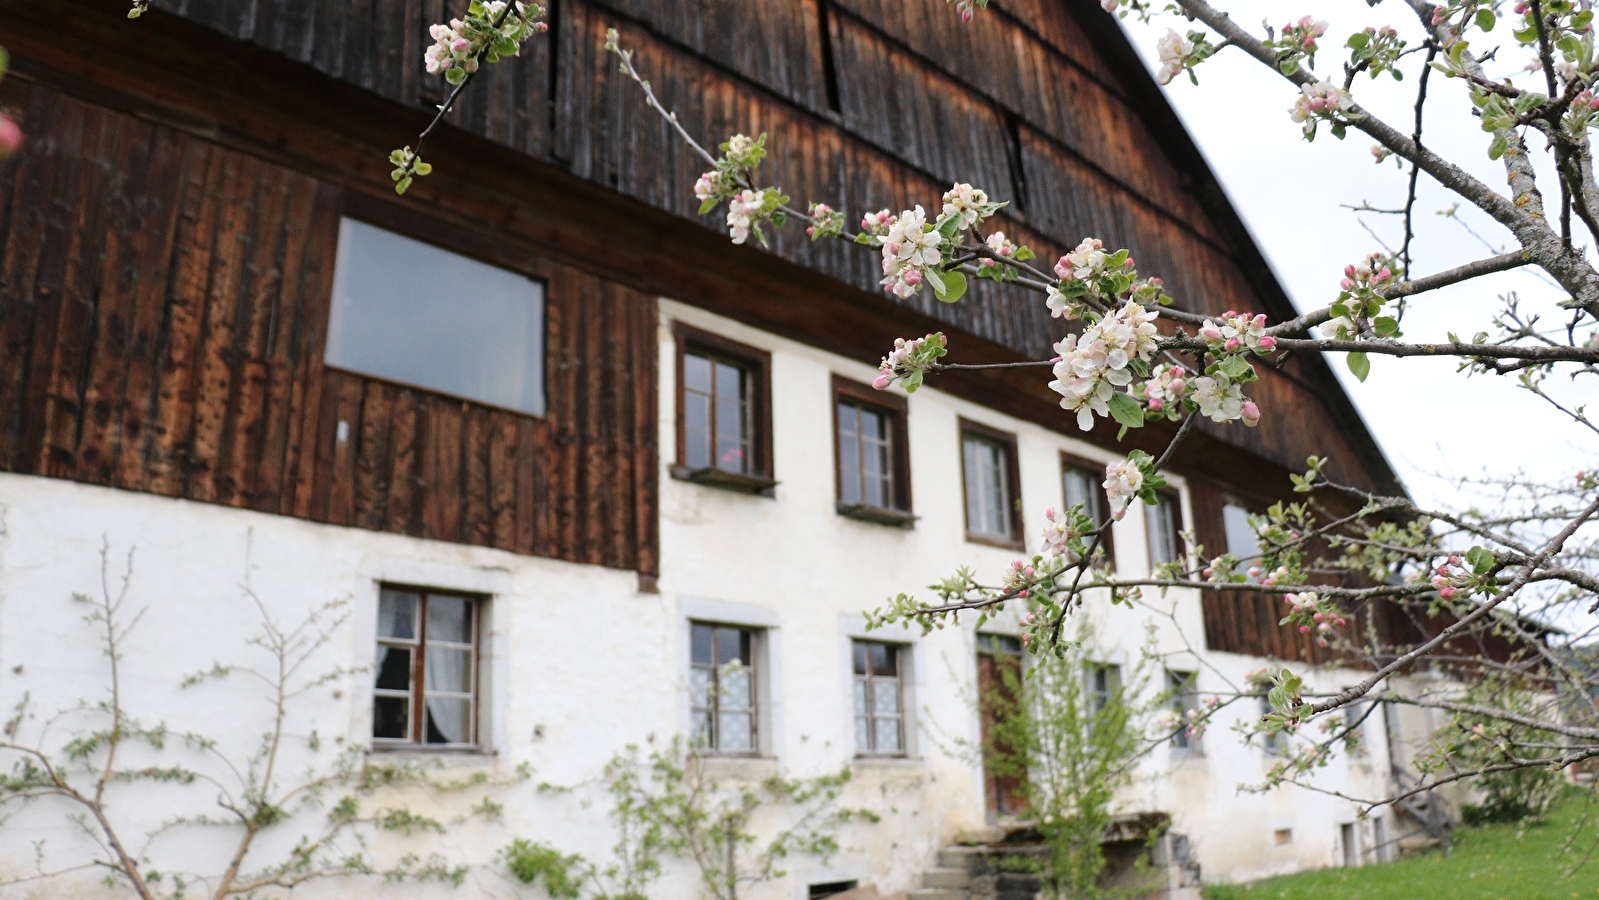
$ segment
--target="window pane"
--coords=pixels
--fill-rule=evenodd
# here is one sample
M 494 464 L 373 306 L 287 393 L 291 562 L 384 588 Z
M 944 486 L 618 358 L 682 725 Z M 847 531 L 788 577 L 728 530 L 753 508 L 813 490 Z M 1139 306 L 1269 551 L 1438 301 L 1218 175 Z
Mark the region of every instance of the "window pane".
M 430 595 L 428 602 L 427 641 L 431 643 L 437 641 L 457 643 L 471 643 L 471 602 L 463 598 L 434 595 Z
M 692 741 L 696 747 L 705 748 L 715 748 L 715 741 L 712 714 L 709 710 L 695 711 L 692 728 Z
M 858 408 L 852 404 L 840 403 L 837 409 L 839 445 L 837 451 L 840 470 L 840 500 L 848 505 L 862 502 L 860 467 L 860 449 L 858 441 L 857 424 Z
M 690 670 L 689 685 L 691 705 L 698 707 L 708 707 L 712 705 L 712 693 L 714 689 L 711 670 L 703 668 L 694 668 Z
M 470 693 L 472 689 L 471 682 L 471 652 L 467 650 L 433 646 L 429 644 L 426 649 L 425 668 L 425 692 L 441 691 L 457 693 Z
M 999 446 L 988 443 L 985 447 L 985 463 L 988 479 L 988 488 L 987 514 L 989 521 L 989 533 L 1006 536 L 1010 535 L 1010 518 L 1007 514 L 1006 505 L 1008 501 L 1007 473 L 1005 467 L 1005 458 Z
M 1069 466 L 1064 472 L 1065 498 L 1068 508 L 1082 503 L 1086 512 L 1096 523 L 1103 520 L 1105 516 L 1103 508 L 1103 496 L 1100 479 L 1093 472 Z
M 341 223 L 325 357 L 329 365 L 534 414 L 544 413 L 544 286 L 532 279 L 346 217 Z
M 873 683 L 873 712 L 877 714 L 896 714 L 900 713 L 899 694 L 899 683 L 897 679 L 875 679 Z
M 867 681 L 859 679 L 854 682 L 854 712 L 858 715 L 865 715 L 869 713 L 868 702 L 868 694 Z
M 471 742 L 471 730 L 470 726 L 471 704 L 469 700 L 462 698 L 435 696 L 429 696 L 425 698 L 426 724 L 426 743 L 432 744 L 445 743 L 463 744 Z
M 867 674 L 867 642 L 859 641 L 853 641 L 852 645 L 853 667 L 854 674 L 859 675 L 863 675 Z
M 752 662 L 750 655 L 750 632 L 741 629 L 729 628 L 718 628 L 717 633 L 717 655 L 716 662 L 721 665 L 735 660 L 749 666 Z
M 1176 511 L 1171 497 L 1163 494 L 1157 496 L 1157 504 L 1145 507 L 1146 528 L 1152 563 L 1156 565 L 1178 559 Z
M 709 467 L 711 458 L 710 417 L 710 399 L 708 395 L 689 393 L 684 394 L 684 459 L 681 463 L 690 468 L 700 469 Z
M 747 709 L 753 707 L 753 679 L 750 669 L 736 663 L 724 664 L 724 668 L 719 673 L 719 699 L 721 707 L 731 709 Z
M 392 690 L 407 691 L 411 690 L 412 663 L 411 651 L 407 649 L 379 645 L 376 672 L 375 687 L 380 690 Z
M 380 593 L 378 624 L 378 633 L 380 637 L 414 640 L 417 636 L 417 612 L 419 605 L 418 596 L 414 593 L 384 589 Z
M 963 443 L 963 473 L 966 496 L 966 520 L 967 530 L 974 533 L 984 533 L 983 502 L 979 472 L 979 460 L 980 444 L 975 438 L 964 438 Z
M 718 362 L 715 366 L 716 468 L 744 474 L 749 471 L 745 438 L 747 432 L 744 402 L 744 372 L 729 364 Z
M 706 357 L 692 353 L 685 353 L 683 360 L 685 388 L 699 393 L 708 394 L 712 393 L 712 362 Z
M 718 716 L 718 732 L 717 750 L 737 752 L 754 750 L 753 739 L 752 716 L 746 712 L 724 712 Z
M 887 644 L 879 643 L 870 644 L 871 650 L 871 671 L 874 676 L 897 676 L 897 648 Z
M 1225 504 L 1223 508 L 1224 531 L 1227 544 L 1227 551 L 1241 561 L 1235 566 L 1235 572 L 1245 572 L 1258 561 L 1250 558 L 1259 556 L 1260 550 L 1257 537 L 1248 520 L 1248 511 L 1242 507 L 1232 504 Z
M 374 699 L 373 737 L 387 739 L 406 740 L 410 738 L 409 712 L 410 697 L 379 696 Z
M 867 753 L 872 751 L 870 720 L 864 717 L 856 717 L 855 721 L 855 739 L 857 752 Z
M 696 665 L 710 666 L 715 664 L 713 653 L 713 626 L 694 624 L 692 628 L 692 662 Z
M 877 718 L 875 722 L 875 752 L 882 753 L 894 753 L 901 751 L 900 730 L 900 720 L 896 718 Z

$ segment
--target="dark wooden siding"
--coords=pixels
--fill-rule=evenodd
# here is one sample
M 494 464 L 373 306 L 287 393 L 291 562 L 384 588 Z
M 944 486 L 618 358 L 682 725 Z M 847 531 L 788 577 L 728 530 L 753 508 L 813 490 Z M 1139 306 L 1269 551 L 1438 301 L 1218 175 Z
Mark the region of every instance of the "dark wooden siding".
M 521 270 L 547 281 L 549 414 L 536 418 L 323 367 L 322 358 L 342 191 L 275 164 L 44 89 L 14 81 L 4 86 L 4 102 L 19 109 L 31 143 L 0 181 L 0 353 L 0 468 L 301 517 L 321 521 L 655 573 L 655 318 L 653 298 L 500 244 Z M 367 202 L 362 215 L 382 218 L 384 207 Z M 381 223 L 404 230 L 403 217 Z

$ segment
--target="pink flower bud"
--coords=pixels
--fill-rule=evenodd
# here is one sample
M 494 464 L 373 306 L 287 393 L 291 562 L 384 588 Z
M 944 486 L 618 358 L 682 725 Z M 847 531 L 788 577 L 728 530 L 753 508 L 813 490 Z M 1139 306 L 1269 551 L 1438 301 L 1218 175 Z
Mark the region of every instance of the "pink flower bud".
M 1438 575 L 1445 576 L 1449 574 L 1449 565 L 1440 565 L 1436 571 Z
M 1170 382 L 1170 388 L 1172 392 L 1180 394 L 1186 389 L 1186 382 L 1181 377 L 1175 378 Z
M 1229 309 L 1223 313 L 1223 318 L 1232 318 L 1237 316 L 1237 312 L 1233 309 Z
M 1247 427 L 1255 427 L 1260 420 L 1261 414 L 1257 404 L 1251 400 L 1245 400 L 1241 406 L 1241 414 L 1243 422 Z
M 1231 338 L 1224 343 L 1224 349 L 1228 352 L 1236 351 L 1240 345 L 1239 339 Z
M 1251 566 L 1248 571 L 1248 575 L 1251 577 L 1258 577 L 1263 573 L 1259 566 Z
M 1344 272 L 1346 277 L 1353 278 L 1356 273 L 1355 265 L 1351 264 L 1346 266 Z
M 1210 342 L 1221 341 L 1222 337 L 1220 330 L 1212 324 L 1207 324 L 1200 329 L 1199 333 L 1201 337 Z
M 884 247 L 890 255 L 898 255 L 900 251 L 901 246 L 899 242 L 890 242 Z
M 902 275 L 902 281 L 907 285 L 914 286 L 920 283 L 923 277 L 919 269 L 910 269 Z
M 1453 587 L 1444 587 L 1438 592 L 1443 599 L 1450 599 L 1455 595 L 1456 591 Z
M 1274 579 L 1267 577 L 1269 578 L 1263 578 L 1260 583 L 1265 586 L 1271 586 L 1275 583 Z
M 1162 399 L 1157 397 L 1158 398 L 1153 398 L 1148 401 L 1148 408 L 1152 411 L 1158 411 L 1162 408 L 1164 404 Z
M 1335 624 L 1339 627 L 1344 627 L 1347 623 L 1345 619 L 1340 617 L 1335 620 Z
M 1450 555 L 1447 560 L 1448 564 L 1452 566 L 1459 566 L 1463 563 L 1460 557 L 1456 555 Z
M 1267 320 L 1265 314 L 1257 314 L 1252 320 L 1252 325 L 1257 328 L 1264 328 Z
M 805 233 L 809 236 L 813 236 L 815 232 L 814 227 L 810 226 L 806 226 Z
M 23 141 L 23 134 L 19 126 L 7 116 L 0 114 L 0 160 L 6 159 L 18 151 Z
M 1346 278 L 1340 281 L 1340 286 L 1342 290 L 1349 290 L 1353 288 L 1354 284 L 1350 279 Z
M 1385 266 L 1377 273 L 1378 280 L 1389 280 L 1392 276 L 1392 272 L 1389 268 Z
M 1213 569 L 1210 567 L 1205 567 L 1201 573 L 1204 578 L 1208 579 L 1212 577 L 1213 573 Z
M 886 390 L 893 380 L 891 373 L 883 370 L 873 381 L 872 386 L 878 391 Z
M 1274 349 L 1277 340 L 1272 336 L 1266 335 L 1259 338 L 1258 345 L 1260 349 L 1268 351 Z
M 1320 623 L 1324 621 L 1325 617 L 1323 613 L 1318 612 L 1313 615 L 1313 621 Z
M 1301 625 L 1298 630 L 1302 633 L 1308 633 L 1312 630 L 1309 625 Z

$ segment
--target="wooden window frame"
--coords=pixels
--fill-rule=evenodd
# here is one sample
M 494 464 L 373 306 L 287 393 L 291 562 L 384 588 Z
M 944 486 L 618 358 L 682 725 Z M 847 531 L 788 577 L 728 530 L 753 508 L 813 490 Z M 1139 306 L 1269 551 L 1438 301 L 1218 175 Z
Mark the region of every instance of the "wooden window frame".
M 908 441 L 908 403 L 906 397 L 876 390 L 870 386 L 834 374 L 831 385 L 835 487 L 835 509 L 838 514 L 865 521 L 911 529 L 917 517 L 913 513 Z M 882 413 L 888 423 L 890 443 L 890 474 L 892 481 L 892 507 L 879 507 L 863 502 L 848 504 L 843 501 L 843 471 L 838 413 L 840 404 L 850 403 Z
M 1123 685 L 1122 667 L 1119 663 L 1090 662 L 1085 665 L 1085 674 L 1088 718 L 1091 721 L 1100 714 L 1121 692 Z M 1099 673 L 1106 674 L 1106 687 L 1103 693 L 1099 691 L 1096 683 Z
M 412 653 L 409 722 L 411 736 L 405 739 L 370 737 L 373 751 L 476 752 L 481 750 L 481 709 L 483 694 L 481 687 L 482 624 L 487 597 L 465 592 L 385 582 L 380 585 L 379 598 L 385 590 L 413 593 L 418 596 L 417 637 L 410 640 L 373 635 L 376 646 L 404 647 Z M 427 602 L 432 595 L 467 601 L 472 612 L 470 693 L 471 697 L 471 740 L 464 743 L 429 743 L 425 741 L 426 699 Z M 373 686 L 372 693 L 374 708 L 377 696 L 391 696 L 399 692 L 381 690 Z
M 770 353 L 679 322 L 674 322 L 675 358 L 675 462 L 669 469 L 670 477 L 699 484 L 769 497 L 774 496 L 772 423 L 771 414 Z M 751 471 L 747 474 L 730 472 L 714 467 L 693 468 L 682 463 L 686 455 L 684 357 L 693 350 L 742 368 L 747 373 L 750 414 Z
M 859 758 L 903 758 L 908 756 L 908 715 L 906 704 L 906 664 L 909 649 L 906 645 L 890 642 L 855 638 L 850 640 L 852 690 L 855 683 L 865 682 L 866 686 L 866 712 L 868 743 L 873 745 L 867 749 L 855 746 L 855 756 Z M 879 676 L 872 673 L 869 650 L 867 657 L 867 675 L 854 672 L 854 655 L 857 645 L 877 645 L 885 647 L 894 657 L 895 676 Z M 889 680 L 894 681 L 897 687 L 899 712 L 886 714 L 876 713 L 874 683 Z M 876 722 L 880 719 L 898 719 L 899 750 L 883 751 L 876 748 Z M 863 717 L 851 706 L 851 722 Z
M 1181 559 L 1186 550 L 1182 536 L 1183 514 L 1183 506 L 1181 496 L 1175 489 L 1162 489 L 1156 494 L 1170 502 L 1173 510 L 1172 525 L 1172 533 L 1173 549 L 1177 559 Z M 1151 539 L 1152 535 L 1152 517 L 1151 506 L 1144 509 L 1145 521 L 1146 557 L 1151 572 L 1165 561 L 1156 561 L 1154 551 L 1154 543 Z
M 747 633 L 749 640 L 750 713 L 751 747 L 744 750 L 724 750 L 717 746 L 697 746 L 690 749 L 701 756 L 740 757 L 760 757 L 763 737 L 762 718 L 764 712 L 762 700 L 762 642 L 765 629 L 747 625 L 691 619 L 689 623 L 690 633 L 689 670 L 701 667 L 693 659 L 692 641 L 694 627 L 706 627 L 712 629 L 711 695 L 712 707 L 696 706 L 694 697 L 690 695 L 690 733 L 692 738 L 694 714 L 699 710 L 708 710 L 711 714 L 716 744 L 720 744 L 720 709 L 719 664 L 714 660 L 717 644 L 715 633 L 720 628 Z
M 1060 455 L 1063 509 L 1069 508 L 1069 502 L 1065 492 L 1065 475 L 1067 469 L 1074 469 L 1088 473 L 1100 500 L 1102 512 L 1107 516 L 1107 524 L 1100 541 L 1100 545 L 1104 552 L 1104 571 L 1112 572 L 1116 571 L 1115 543 L 1114 538 L 1115 520 L 1109 518 L 1110 508 L 1108 495 L 1103 484 L 1104 479 L 1095 476 L 1104 471 L 1104 466 L 1063 451 Z
M 962 488 L 962 505 L 961 512 L 965 537 L 968 542 L 1012 550 L 1025 550 L 1019 471 L 1019 458 L 1016 435 L 961 417 L 958 421 L 958 447 Z M 1003 457 L 1007 467 L 1006 491 L 1010 517 L 1011 534 L 1008 538 L 972 532 L 970 528 L 969 501 L 970 488 L 966 480 L 965 440 L 969 436 L 1001 445 L 1004 449 Z

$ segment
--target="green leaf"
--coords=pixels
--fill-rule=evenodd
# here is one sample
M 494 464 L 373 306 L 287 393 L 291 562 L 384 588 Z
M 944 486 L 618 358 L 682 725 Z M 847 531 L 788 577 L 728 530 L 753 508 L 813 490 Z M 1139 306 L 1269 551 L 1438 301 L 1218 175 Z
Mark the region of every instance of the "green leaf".
M 1252 366 L 1244 357 L 1235 355 L 1225 357 L 1218 366 L 1219 370 L 1235 382 L 1246 380 L 1254 374 Z
M 396 182 L 395 189 L 397 194 L 403 195 L 412 183 L 412 177 L 407 176 Z
M 717 206 L 719 201 L 714 198 L 708 198 L 699 206 L 698 214 L 703 215 L 711 211 Z
M 1489 8 L 1480 8 L 1477 13 L 1475 21 L 1479 29 L 1485 32 L 1492 31 L 1496 23 L 1496 16 L 1493 10 Z
M 1503 134 L 1496 133 L 1490 143 L 1488 150 L 1488 157 L 1492 160 L 1497 160 L 1502 157 L 1508 148 L 1508 142 Z
M 1348 353 L 1346 359 L 1347 364 L 1349 369 L 1359 381 L 1364 382 L 1369 374 L 1370 370 L 1370 363 L 1366 353 L 1357 351 Z
M 1480 546 L 1473 546 L 1465 555 L 1466 560 L 1471 566 L 1475 575 L 1486 575 L 1495 564 L 1496 558 L 1492 552 Z
M 1137 428 L 1144 426 L 1144 414 L 1143 409 L 1135 399 L 1127 394 L 1118 392 L 1113 394 L 1108 402 L 1110 413 L 1116 421 L 1129 428 Z
M 936 230 L 947 240 L 953 240 L 959 228 L 960 219 L 958 215 L 954 215 L 940 220 L 937 224 Z
M 924 270 L 924 278 L 938 296 L 942 299 L 946 289 L 946 286 L 942 276 L 936 268 L 929 268 Z
M 1373 319 L 1373 325 L 1374 329 L 1380 336 L 1387 337 L 1391 337 L 1399 333 L 1399 325 L 1398 320 L 1392 317 L 1381 316 Z
M 1346 43 L 1347 47 L 1358 50 L 1365 48 L 1369 42 L 1370 36 L 1363 32 L 1356 32 L 1349 37 Z
M 963 273 L 957 270 L 950 270 L 942 273 L 944 288 L 942 292 L 936 292 L 939 299 L 947 303 L 953 303 L 959 300 L 967 290 L 968 283 Z

